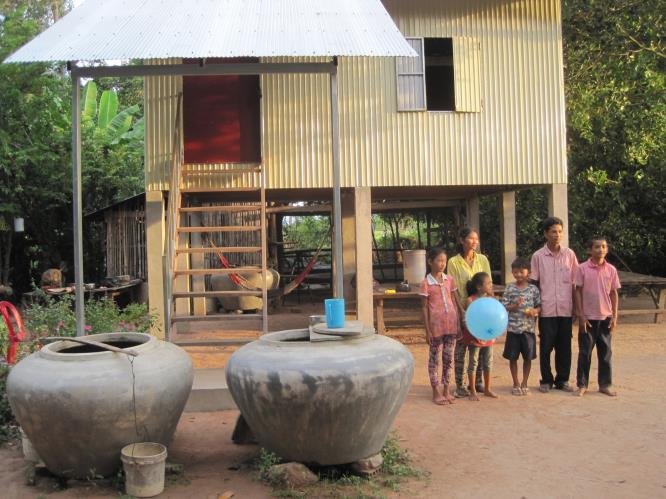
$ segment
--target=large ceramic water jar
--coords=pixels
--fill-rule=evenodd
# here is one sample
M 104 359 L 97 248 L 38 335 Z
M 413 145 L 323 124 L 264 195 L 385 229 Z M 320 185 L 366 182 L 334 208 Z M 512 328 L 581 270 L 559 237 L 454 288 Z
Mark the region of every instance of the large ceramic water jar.
M 133 357 L 67 341 L 51 343 L 18 363 L 10 372 L 7 383 L 7 394 L 16 418 L 51 473 L 65 477 L 82 478 L 98 475 L 107 476 L 114 474 L 120 466 L 120 451 L 124 446 L 135 442 L 150 441 L 169 445 L 191 389 L 193 378 L 192 364 L 188 354 L 179 347 L 143 333 L 110 333 L 83 337 L 137 352 L 138 356 Z
M 351 463 L 378 454 L 411 385 L 414 362 L 410 351 L 397 341 L 375 334 L 338 341 L 310 342 L 308 329 L 284 331 L 268 334 L 236 351 L 226 365 L 226 379 L 231 394 L 260 445 L 277 454 L 285 460 L 324 465 Z

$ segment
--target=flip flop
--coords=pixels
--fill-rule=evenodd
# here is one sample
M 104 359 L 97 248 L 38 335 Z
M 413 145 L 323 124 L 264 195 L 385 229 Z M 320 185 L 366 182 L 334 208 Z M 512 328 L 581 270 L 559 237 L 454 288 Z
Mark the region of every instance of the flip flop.
M 523 395 L 523 393 L 520 387 L 513 387 L 512 392 L 511 390 L 512 395 L 519 396 Z

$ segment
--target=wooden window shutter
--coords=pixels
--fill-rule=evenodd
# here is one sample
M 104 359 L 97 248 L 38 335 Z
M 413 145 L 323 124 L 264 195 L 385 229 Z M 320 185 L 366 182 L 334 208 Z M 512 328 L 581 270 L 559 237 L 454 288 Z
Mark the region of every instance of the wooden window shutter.
M 482 111 L 480 66 L 480 43 L 478 39 L 473 37 L 453 37 L 454 76 L 455 108 L 456 112 L 478 112 Z
M 419 55 L 419 57 L 396 57 L 397 99 L 397 107 L 398 111 L 424 111 L 426 107 L 424 45 L 423 38 L 407 38 L 408 42 Z

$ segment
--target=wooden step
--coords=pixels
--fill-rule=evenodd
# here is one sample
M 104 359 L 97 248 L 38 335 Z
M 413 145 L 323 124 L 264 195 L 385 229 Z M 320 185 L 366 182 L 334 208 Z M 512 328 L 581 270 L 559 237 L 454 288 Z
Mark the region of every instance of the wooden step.
M 175 299 L 180 298 L 211 297 L 227 297 L 250 296 L 262 296 L 262 291 L 260 290 L 255 291 L 245 290 L 230 290 L 228 291 L 205 291 L 183 292 L 176 292 L 171 296 Z
M 209 247 L 187 248 L 182 248 L 176 249 L 176 254 L 202 254 L 211 253 L 215 254 L 224 253 L 258 253 L 262 251 L 262 247 L 256 247 L 221 247 L 215 248 Z
M 254 313 L 256 314 L 216 314 L 203 316 L 185 315 L 180 315 L 174 316 L 170 319 L 173 323 L 180 322 L 205 322 L 218 321 L 218 322 L 234 320 L 262 320 L 263 315 Z
M 621 309 L 617 312 L 619 316 L 628 316 L 647 315 L 651 314 L 658 315 L 663 315 L 666 311 L 662 309 L 658 309 L 654 308 L 655 309 Z
M 193 188 L 181 188 L 180 192 L 184 194 L 203 193 L 214 193 L 237 192 L 257 192 L 261 190 L 261 187 L 240 187 L 222 188 L 200 187 L 195 187 Z
M 249 225 L 247 226 L 208 226 L 186 227 L 177 227 L 177 232 L 188 233 L 195 233 L 218 232 L 242 232 L 261 231 L 261 225 Z
M 199 170 L 189 169 L 185 169 L 181 170 L 183 175 L 201 175 L 205 174 L 226 175 L 230 175 L 252 173 L 261 173 L 262 170 L 261 167 L 253 167 L 251 168 L 245 168 L 223 169 L 203 169 Z
M 260 211 L 263 205 L 257 204 L 252 205 L 225 205 L 203 206 L 183 207 L 179 208 L 179 212 L 187 213 L 194 212 L 245 212 Z
M 220 268 L 198 269 L 191 269 L 177 270 L 173 273 L 176 277 L 182 275 L 207 275 L 220 274 L 224 275 L 235 274 L 246 274 L 261 273 L 263 269 L 255 267 L 239 267 L 235 268 Z

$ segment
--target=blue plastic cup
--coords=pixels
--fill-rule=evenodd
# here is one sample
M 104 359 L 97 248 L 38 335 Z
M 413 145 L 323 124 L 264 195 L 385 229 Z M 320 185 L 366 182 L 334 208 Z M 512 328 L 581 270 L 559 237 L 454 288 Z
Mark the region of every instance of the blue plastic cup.
M 328 328 L 342 328 L 345 324 L 345 300 L 341 298 L 325 299 L 325 305 L 326 323 Z

